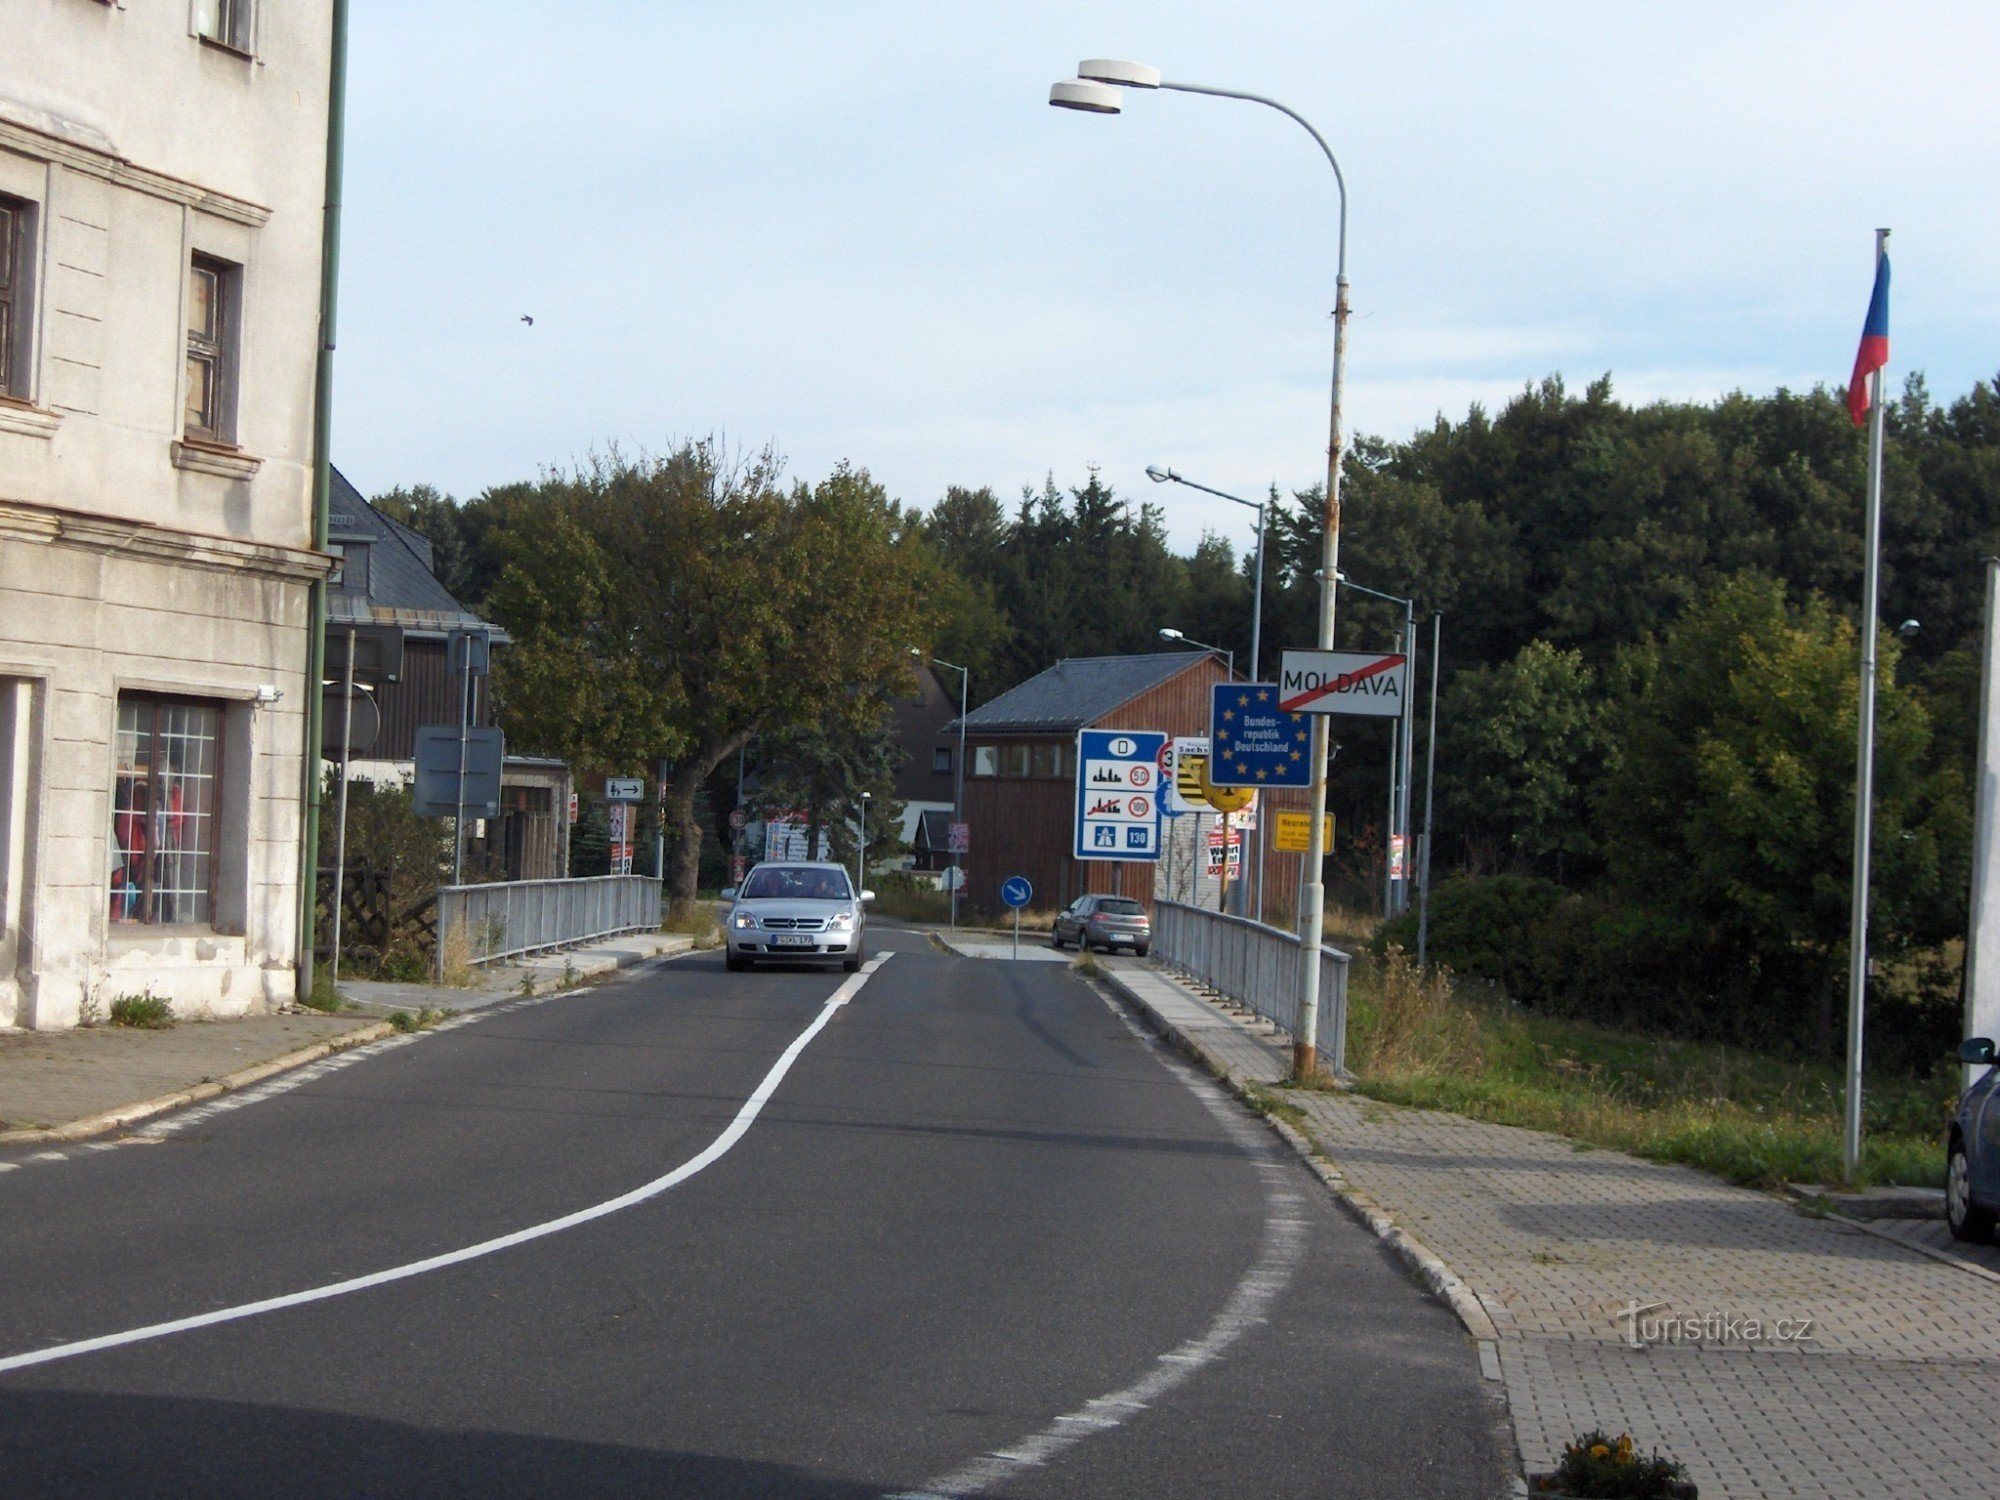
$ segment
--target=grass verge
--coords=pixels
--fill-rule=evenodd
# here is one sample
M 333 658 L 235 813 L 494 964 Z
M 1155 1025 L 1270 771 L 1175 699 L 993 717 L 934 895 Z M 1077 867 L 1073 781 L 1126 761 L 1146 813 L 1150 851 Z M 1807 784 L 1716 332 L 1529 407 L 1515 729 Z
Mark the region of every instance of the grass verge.
M 723 938 L 714 904 L 702 901 L 697 901 L 676 911 L 670 911 L 658 930 L 664 933 L 688 936 L 693 939 L 696 948 L 706 950 L 721 946 Z
M 1745 1185 L 1773 1187 L 1789 1182 L 1837 1182 L 1841 1171 L 1842 1076 L 1838 1067 L 1784 1059 L 1739 1048 L 1622 1032 L 1587 1022 L 1537 1015 L 1459 986 L 1442 969 L 1423 976 L 1398 948 L 1379 961 L 1357 954 L 1351 989 L 1349 1060 L 1358 1091 L 1381 1100 L 1563 1134 L 1581 1143 L 1706 1169 Z M 1957 1086 L 1953 1069 L 1943 1067 L 1927 1078 L 1872 1076 L 1864 1092 L 1863 1183 L 1942 1185 L 1944 1128 Z

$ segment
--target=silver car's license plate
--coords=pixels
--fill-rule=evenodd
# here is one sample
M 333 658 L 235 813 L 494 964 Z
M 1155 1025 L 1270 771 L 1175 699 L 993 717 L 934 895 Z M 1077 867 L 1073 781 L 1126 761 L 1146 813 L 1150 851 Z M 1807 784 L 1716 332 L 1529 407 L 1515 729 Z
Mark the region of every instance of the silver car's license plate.
M 816 939 L 810 935 L 794 934 L 773 934 L 772 939 L 773 946 L 784 947 L 811 947 L 816 946 Z

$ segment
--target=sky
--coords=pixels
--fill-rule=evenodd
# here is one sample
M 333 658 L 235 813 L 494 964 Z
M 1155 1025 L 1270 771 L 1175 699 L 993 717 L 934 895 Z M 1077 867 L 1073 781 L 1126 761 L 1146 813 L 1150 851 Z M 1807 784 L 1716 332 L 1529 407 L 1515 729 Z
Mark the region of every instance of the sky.
M 1248 499 L 1324 478 L 1339 200 L 1327 159 L 1292 119 L 1252 102 L 1131 90 L 1116 117 L 1049 108 L 1047 91 L 1088 56 L 1136 59 L 1177 80 L 1271 96 L 1314 124 L 1346 179 L 1352 307 L 1344 398 L 1349 432 L 1397 439 L 1558 374 L 1575 389 L 1604 374 L 1633 403 L 1846 384 L 1867 305 L 1877 225 L 1894 229 L 1890 379 L 1918 370 L 1945 401 L 2000 373 L 2000 5 L 1765 0 L 1206 3 L 567 0 L 562 4 L 363 0 L 352 7 L 334 459 L 365 494 L 425 482 L 461 498 L 614 448 L 637 454 L 708 436 L 741 453 L 771 447 L 809 484 L 844 462 L 867 470 L 900 502 L 927 509 L 950 487 L 1080 486 L 1094 467 L 1120 495 L 1159 502 L 1178 551 L 1212 528 L 1247 549 L 1250 512 L 1144 476 L 1152 464 Z

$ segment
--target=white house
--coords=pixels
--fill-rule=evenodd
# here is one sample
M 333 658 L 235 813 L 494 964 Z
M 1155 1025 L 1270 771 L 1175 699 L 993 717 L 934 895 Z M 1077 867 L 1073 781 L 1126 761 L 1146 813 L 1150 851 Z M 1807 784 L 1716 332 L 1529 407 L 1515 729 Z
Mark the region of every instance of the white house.
M 332 14 L 331 0 L 7 0 L 0 21 L 0 1025 L 65 1028 L 122 995 L 152 992 L 188 1014 L 260 1011 L 295 994 L 310 587 L 331 562 L 312 546 L 313 430 Z

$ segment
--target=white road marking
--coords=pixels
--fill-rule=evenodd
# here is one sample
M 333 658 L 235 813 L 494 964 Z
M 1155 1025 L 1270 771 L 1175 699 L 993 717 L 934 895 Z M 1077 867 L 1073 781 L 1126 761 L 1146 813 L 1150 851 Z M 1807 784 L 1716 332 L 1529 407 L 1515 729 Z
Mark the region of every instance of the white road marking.
M 674 1170 L 620 1196 L 558 1218 L 447 1253 L 327 1285 L 143 1327 L 0 1358 L 0 1373 L 34 1366 L 321 1301 L 407 1279 L 477 1259 L 576 1227 L 651 1199 L 681 1184 L 723 1157 L 741 1140 L 803 1051 L 894 953 L 882 951 L 838 987 L 809 1026 L 793 1040 L 752 1092 L 728 1127 L 704 1150 Z
M 1289 1169 L 1271 1152 L 1268 1138 L 1221 1090 L 1174 1063 L 1173 1070 L 1193 1090 L 1235 1143 L 1259 1160 L 1257 1170 L 1265 1188 L 1266 1218 L 1258 1257 L 1202 1335 L 1158 1356 L 1154 1368 L 1126 1387 L 1093 1400 L 1007 1447 L 982 1455 L 916 1489 L 891 1495 L 887 1500 L 967 1500 L 1043 1464 L 1089 1438 L 1114 1429 L 1224 1356 L 1230 1345 L 1267 1319 L 1269 1310 L 1291 1280 L 1303 1258 L 1309 1226 L 1302 1213 L 1306 1199 L 1293 1188 Z

